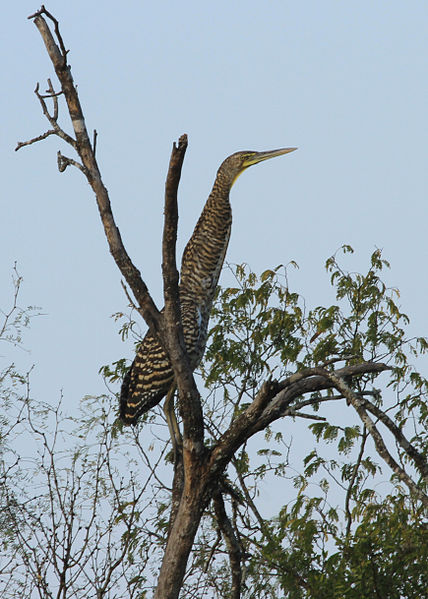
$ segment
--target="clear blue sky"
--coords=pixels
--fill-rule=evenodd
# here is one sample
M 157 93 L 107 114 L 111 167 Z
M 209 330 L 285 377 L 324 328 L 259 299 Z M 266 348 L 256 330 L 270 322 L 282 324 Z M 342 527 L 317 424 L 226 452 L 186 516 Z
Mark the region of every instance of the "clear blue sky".
M 98 129 L 98 159 L 123 239 L 157 301 L 161 303 L 160 246 L 164 181 L 172 143 L 183 132 L 190 135 L 180 194 L 180 255 L 209 192 L 218 165 L 228 154 L 241 149 L 261 150 L 298 145 L 299 151 L 248 170 L 239 180 L 232 192 L 234 221 L 228 261 L 249 263 L 256 272 L 294 259 L 301 267 L 291 278 L 291 284 L 312 306 L 332 300 L 323 263 L 342 243 L 351 243 L 357 252 L 349 263 L 354 270 L 365 269 L 371 252 L 379 246 L 393 265 L 387 282 L 400 288 L 402 306 L 412 318 L 412 332 L 427 335 L 427 208 L 428 4 L 424 1 L 268 1 L 96 2 L 48 0 L 46 6 L 59 20 L 89 129 Z M 2 233 L 0 241 L 0 307 L 6 308 L 11 298 L 10 274 L 15 259 L 25 280 L 21 303 L 41 305 L 45 315 L 34 322 L 25 344 L 31 351 L 12 354 L 23 365 L 37 364 L 33 374 L 33 395 L 55 403 L 62 387 L 67 406 L 76 411 L 81 396 L 104 391 L 98 367 L 124 356 L 132 358 L 133 345 L 121 343 L 110 315 L 126 306 L 118 270 L 109 254 L 92 193 L 81 173 L 70 168 L 62 175 L 56 169 L 56 150 L 72 154 L 56 137 L 14 153 L 15 142 L 38 135 L 48 128 L 33 92 L 37 80 L 43 84 L 53 72 L 38 31 L 26 17 L 40 7 L 37 3 L 21 0 L 3 10 L 2 55 L 2 131 L 0 143 L 2 172 Z M 7 361 L 6 348 L 1 348 L 0 359 Z

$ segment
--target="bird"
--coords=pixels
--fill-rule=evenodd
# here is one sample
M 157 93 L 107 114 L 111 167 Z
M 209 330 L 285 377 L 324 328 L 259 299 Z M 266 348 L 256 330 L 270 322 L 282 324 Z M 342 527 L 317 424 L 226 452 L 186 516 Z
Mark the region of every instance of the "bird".
M 232 213 L 229 197 L 232 186 L 243 172 L 251 166 L 272 158 L 289 153 L 298 148 L 291 147 L 267 151 L 241 151 L 228 156 L 219 167 L 212 190 L 204 206 L 193 233 L 184 250 L 180 271 L 179 296 L 184 340 L 192 372 L 199 364 L 205 349 L 209 319 L 217 285 L 229 242 L 232 222 Z M 120 396 L 120 418 L 127 426 L 136 424 L 140 416 L 158 404 L 164 397 L 173 395 L 175 388 L 173 371 L 166 352 L 156 337 L 149 331 L 140 344 L 132 364 L 123 380 Z M 172 431 L 167 412 L 168 425 Z

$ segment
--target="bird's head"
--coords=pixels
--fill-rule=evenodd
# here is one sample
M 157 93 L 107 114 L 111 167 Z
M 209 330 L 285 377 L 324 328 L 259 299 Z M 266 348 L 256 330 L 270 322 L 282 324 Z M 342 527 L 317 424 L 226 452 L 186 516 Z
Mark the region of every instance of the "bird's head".
M 240 151 L 233 154 L 224 160 L 219 169 L 219 174 L 226 179 L 230 187 L 234 184 L 237 178 L 249 167 L 260 162 L 285 154 L 290 153 L 298 148 L 293 147 L 261 152 L 253 151 Z

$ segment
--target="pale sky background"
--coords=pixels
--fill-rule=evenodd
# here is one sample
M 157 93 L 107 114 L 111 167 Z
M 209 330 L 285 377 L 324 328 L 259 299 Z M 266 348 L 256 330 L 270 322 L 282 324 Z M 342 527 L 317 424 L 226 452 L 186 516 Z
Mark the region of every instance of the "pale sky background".
M 180 189 L 179 259 L 211 187 L 217 169 L 224 157 L 240 149 L 264 150 L 298 145 L 299 151 L 251 168 L 239 180 L 231 194 L 234 222 L 227 260 L 236 263 L 246 262 L 257 272 L 295 259 L 301 269 L 290 274 L 290 287 L 304 296 L 309 307 L 333 301 L 323 262 L 345 242 L 357 251 L 347 262 L 351 269 L 365 271 L 374 248 L 382 248 L 393 269 L 385 275 L 389 284 L 400 288 L 402 309 L 411 316 L 411 333 L 427 336 L 427 265 L 428 9 L 427 1 L 261 1 L 101 2 L 48 0 L 46 7 L 58 18 L 89 129 L 98 131 L 97 157 L 124 243 L 161 307 L 160 256 L 164 183 L 172 142 L 185 132 L 190 139 Z M 97 369 L 121 357 L 133 358 L 133 342 L 122 343 L 110 315 L 127 307 L 118 270 L 109 253 L 92 192 L 81 173 L 71 168 L 61 175 L 56 168 L 56 151 L 73 152 L 55 137 L 15 153 L 15 142 L 33 137 L 49 129 L 33 91 L 38 80 L 42 86 L 53 71 L 39 33 L 27 16 L 39 8 L 38 3 L 20 0 L 3 9 L 1 166 L 3 187 L 0 250 L 0 308 L 9 308 L 12 289 L 10 281 L 14 260 L 25 280 L 20 305 L 40 305 L 44 311 L 24 338 L 28 353 L 0 347 L 0 363 L 7 364 L 12 355 L 23 369 L 35 364 L 31 389 L 36 398 L 55 403 L 63 389 L 65 403 L 74 414 L 83 395 L 100 393 L 106 390 Z M 63 124 L 71 132 L 68 117 Z

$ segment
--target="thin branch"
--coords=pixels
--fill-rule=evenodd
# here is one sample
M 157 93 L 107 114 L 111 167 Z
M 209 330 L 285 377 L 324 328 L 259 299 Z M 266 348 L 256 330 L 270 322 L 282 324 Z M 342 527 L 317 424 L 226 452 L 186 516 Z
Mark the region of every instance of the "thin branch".
M 53 116 L 52 117 L 55 122 L 57 122 L 59 112 L 58 103 L 58 97 L 59 95 L 63 95 L 63 91 L 57 92 L 55 92 L 50 78 L 48 78 L 48 86 L 47 95 L 41 95 L 40 97 L 44 99 L 45 98 L 51 98 L 53 102 L 54 110 Z
M 47 91 L 49 92 L 47 96 L 41 95 L 39 92 L 39 86 L 38 82 L 34 91 L 41 105 L 43 114 L 47 119 L 55 131 L 56 134 L 75 149 L 76 149 L 76 140 L 70 136 L 59 126 L 57 122 L 58 114 L 58 107 L 57 94 L 55 93 L 50 79 L 48 79 L 49 88 Z M 52 98 L 54 103 L 54 113 L 55 114 L 51 115 L 47 107 L 45 100 L 48 96 Z
M 428 465 L 423 455 L 410 443 L 401 430 L 385 412 L 366 399 L 362 399 L 361 402 L 364 408 L 365 408 L 378 418 L 390 431 L 394 436 L 399 445 L 400 445 L 408 456 L 414 461 L 415 465 L 420 471 L 423 477 L 427 480 L 428 478 Z
M 16 148 L 15 146 L 15 151 L 17 151 L 23 147 L 28 146 L 43 140 L 50 136 L 51 135 L 55 135 L 58 133 L 53 129 L 51 129 L 42 134 L 31 139 L 23 142 L 18 142 Z
M 334 364 L 338 362 L 347 362 L 353 359 L 358 359 L 361 357 L 360 356 L 352 354 L 348 355 L 340 356 L 338 356 L 331 358 L 327 360 L 322 363 L 322 367 L 326 367 L 330 365 Z
M 4 336 L 9 327 L 9 322 L 11 317 L 18 309 L 18 298 L 23 279 L 21 275 L 18 272 L 17 267 L 15 262 L 13 270 L 16 276 L 12 275 L 12 279 L 14 288 L 13 301 L 12 306 L 9 311 L 10 312 L 4 313 L 1 309 L 0 313 L 5 317 L 3 323 L 0 328 L 0 339 L 4 340 Z
M 276 536 L 271 533 L 270 529 L 265 520 L 260 513 L 245 483 L 245 481 L 240 468 L 237 464 L 237 462 L 234 458 L 233 461 L 240 485 L 244 494 L 247 504 L 253 513 L 259 523 L 260 529 L 265 538 L 275 547 L 279 554 L 283 554 L 283 549 L 280 542 Z M 290 568 L 283 559 L 281 563 L 281 568 L 291 575 L 300 586 L 306 589 L 310 589 L 309 583 L 296 571 Z
M 351 495 L 362 459 L 363 458 L 366 441 L 368 436 L 366 426 L 364 428 L 361 440 L 361 444 L 359 452 L 356 463 L 354 465 L 350 481 L 346 492 L 345 501 L 345 512 L 347 520 L 346 531 L 345 535 L 347 540 L 349 538 L 351 529 L 352 519 L 350 508 Z
M 98 134 L 96 129 L 94 129 L 93 134 L 93 143 L 92 145 L 94 157 L 96 156 L 96 150 L 97 140 Z
M 204 565 L 203 570 L 204 573 L 207 573 L 210 563 L 213 558 L 216 551 L 221 541 L 221 532 L 218 528 L 217 532 L 217 536 L 216 539 L 212 545 L 211 548 L 210 553 L 209 553 Z
M 320 421 L 324 421 L 328 420 L 324 417 L 312 414 L 304 413 L 302 412 L 298 412 L 292 409 L 289 409 L 286 414 L 292 417 L 300 417 L 300 418 L 313 420 Z
M 217 522 L 224 538 L 228 551 L 232 580 L 230 595 L 230 599 L 240 599 L 241 594 L 242 574 L 241 562 L 242 560 L 242 551 L 239 542 L 229 518 L 226 512 L 223 497 L 219 491 L 213 495 L 213 500 Z
M 34 91 L 40 103 L 44 115 L 51 125 L 52 129 L 36 137 L 24 142 L 18 142 L 15 151 L 17 151 L 22 147 L 36 143 L 44 139 L 53 134 L 56 135 L 62 139 L 76 150 L 76 141 L 61 128 L 57 123 L 58 115 L 58 102 L 57 97 L 63 93 L 62 91 L 56 93 L 53 88 L 51 80 L 48 78 L 48 86 L 47 95 L 43 95 L 39 93 L 39 84 L 38 82 Z M 54 107 L 53 115 L 50 114 L 45 101 L 48 98 L 52 98 Z
M 318 369 L 328 381 L 328 378 L 334 385 L 348 400 L 355 409 L 372 437 L 374 441 L 376 449 L 379 454 L 395 473 L 424 504 L 428 508 L 428 497 L 416 484 L 400 465 L 396 461 L 387 449 L 382 437 L 371 419 L 364 408 L 364 400 L 360 399 L 348 386 L 342 378 L 338 374 L 327 370 Z
M 121 285 L 129 302 L 131 308 L 132 308 L 137 311 L 138 311 L 138 308 L 132 299 L 124 282 L 121 279 Z
M 46 9 L 44 5 L 42 5 L 40 10 L 26 18 L 33 19 L 44 14 L 54 23 L 54 29 L 60 46 L 62 54 L 65 60 L 68 52 L 65 48 L 62 37 L 59 30 L 59 23 L 57 19 Z M 64 61 L 64 66 L 66 64 Z

